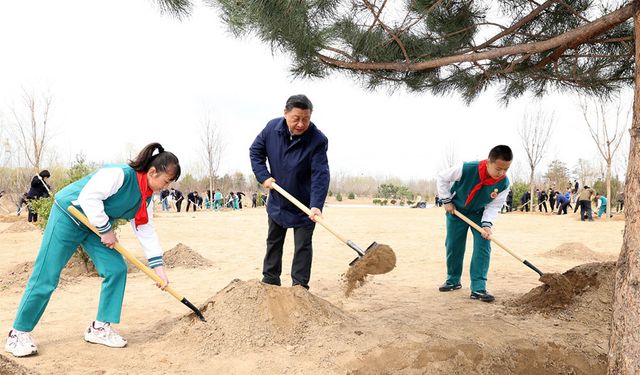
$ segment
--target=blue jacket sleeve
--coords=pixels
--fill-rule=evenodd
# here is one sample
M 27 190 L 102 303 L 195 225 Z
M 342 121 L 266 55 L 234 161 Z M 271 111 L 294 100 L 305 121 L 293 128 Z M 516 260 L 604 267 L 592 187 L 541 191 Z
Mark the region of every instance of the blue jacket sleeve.
M 254 174 L 258 182 L 262 183 L 266 180 L 271 177 L 266 165 L 267 154 L 266 143 L 266 127 L 256 138 L 251 146 L 249 151 L 252 168 Z
M 328 145 L 328 141 L 324 140 L 315 150 L 312 156 L 311 163 L 311 183 L 310 206 L 321 209 L 324 205 L 329 188 L 330 174 L 327 155 Z

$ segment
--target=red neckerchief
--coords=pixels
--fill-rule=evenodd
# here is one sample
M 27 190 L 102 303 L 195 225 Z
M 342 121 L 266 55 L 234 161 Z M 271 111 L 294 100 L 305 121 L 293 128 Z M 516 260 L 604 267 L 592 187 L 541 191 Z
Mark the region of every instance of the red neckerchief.
M 497 179 L 490 177 L 487 170 L 487 161 L 486 159 L 479 162 L 478 169 L 480 179 L 480 183 L 479 183 L 473 188 L 469 194 L 464 206 L 466 207 L 468 203 L 470 203 L 477 192 L 483 186 L 492 185 L 500 181 L 505 178 L 505 175 Z
M 139 225 L 147 224 L 149 220 L 148 216 L 147 207 L 147 200 L 153 193 L 152 189 L 148 188 L 148 180 L 146 172 L 137 171 L 136 175 L 138 182 L 142 199 L 142 201 L 138 210 L 135 215 L 135 222 L 136 230 Z

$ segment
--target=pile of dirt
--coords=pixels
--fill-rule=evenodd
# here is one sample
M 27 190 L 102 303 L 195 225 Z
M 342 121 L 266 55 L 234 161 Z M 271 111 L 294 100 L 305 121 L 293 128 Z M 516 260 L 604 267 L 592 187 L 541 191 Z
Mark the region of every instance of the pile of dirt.
M 602 261 L 605 257 L 592 250 L 588 247 L 582 243 L 578 242 L 567 242 L 569 243 L 564 243 L 554 249 L 550 250 L 541 255 L 548 257 L 555 257 L 559 258 L 587 261 Z
M 570 320 L 576 320 L 596 326 L 607 325 L 611 318 L 612 309 L 616 262 L 597 262 L 580 265 L 567 271 L 562 275 L 570 282 L 570 289 L 566 290 L 545 284 L 535 288 L 521 297 L 507 303 L 508 306 L 514 307 L 521 313 L 539 312 L 548 315 L 553 315 L 559 318 Z
M 166 267 L 171 268 L 179 267 L 190 268 L 204 268 L 212 266 L 212 262 L 202 256 L 188 246 L 181 243 L 178 243 L 175 247 L 165 252 L 163 258 Z
M 173 325 L 174 329 L 168 335 L 171 342 L 189 340 L 189 344 L 195 340 L 199 341 L 198 348 L 208 355 L 223 352 L 231 352 L 243 349 L 255 350 L 255 348 L 279 344 L 293 347 L 306 341 L 326 336 L 328 331 L 344 326 L 355 319 L 327 301 L 315 296 L 301 286 L 281 287 L 265 284 L 257 280 L 243 281 L 236 279 L 199 307 L 208 322 L 200 322 L 193 313 L 182 318 L 178 323 L 170 322 L 161 324 Z
M 23 366 L 17 363 L 12 360 L 1 354 L 0 355 L 0 375 L 38 375 L 38 373 Z
M 351 266 L 343 276 L 343 287 L 345 296 L 350 296 L 355 289 L 360 287 L 366 283 L 368 275 L 384 274 L 391 271 L 396 266 L 396 257 L 394 252 L 389 245 L 379 244 L 376 247 L 366 252 L 364 256 Z
M 0 276 L 0 291 L 12 288 L 17 288 L 24 289 L 33 270 L 34 262 L 31 261 L 18 264 L 5 273 Z M 77 282 L 80 277 L 94 277 L 99 276 L 93 267 L 87 268 L 82 260 L 78 256 L 74 255 L 70 260 L 62 271 L 58 286 L 61 287 L 71 283 Z
M 24 221 L 15 221 L 15 222 L 3 231 L 1 232 L 4 233 L 18 233 L 32 231 L 37 230 L 38 228 L 32 224 Z

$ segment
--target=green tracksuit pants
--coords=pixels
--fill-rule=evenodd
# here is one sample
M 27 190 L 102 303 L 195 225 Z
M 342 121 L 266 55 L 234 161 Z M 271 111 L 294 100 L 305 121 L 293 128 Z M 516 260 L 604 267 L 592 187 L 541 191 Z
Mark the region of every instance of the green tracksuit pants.
M 127 275 L 127 266 L 122 256 L 115 250 L 110 249 L 102 244 L 99 237 L 86 228 L 78 226 L 61 208 L 54 204 L 51 211 L 45 230 L 41 246 L 28 282 L 17 312 L 13 327 L 18 330 L 29 332 L 33 330 L 43 314 L 53 292 L 57 287 L 61 272 L 80 244 L 93 261 L 100 276 L 104 278 L 102 284 L 98 309 L 97 320 L 105 322 L 119 323 L 122 306 Z
M 446 227 L 447 233 L 445 242 L 446 250 L 447 278 L 447 283 L 452 284 L 459 284 L 461 277 L 466 244 L 467 234 L 469 229 L 469 225 L 459 218 L 446 212 Z M 490 241 L 483 238 L 475 229 L 471 229 L 473 236 L 473 251 L 470 268 L 471 290 L 474 291 L 486 290 L 486 284 L 491 252 Z M 479 225 L 481 225 L 482 211 L 478 213 L 465 213 L 466 216 Z

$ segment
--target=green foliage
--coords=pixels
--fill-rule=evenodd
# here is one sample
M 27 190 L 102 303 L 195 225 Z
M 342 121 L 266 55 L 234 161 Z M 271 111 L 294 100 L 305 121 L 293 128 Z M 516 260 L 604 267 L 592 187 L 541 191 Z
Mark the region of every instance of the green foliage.
M 554 187 L 556 189 L 563 189 L 567 186 L 565 186 L 569 180 L 569 171 L 565 163 L 559 160 L 555 160 L 550 163 L 547 172 L 544 177 L 548 180 L 550 187 Z
M 381 200 L 377 198 L 374 198 L 372 202 L 374 205 L 381 204 Z
M 30 200 L 28 204 L 34 212 L 38 213 L 38 220 L 35 224 L 44 232 L 54 200 L 52 196 L 47 198 L 41 198 L 33 200 Z
M 511 187 L 511 189 L 513 193 L 513 202 L 512 204 L 514 208 L 520 206 L 520 200 L 524 193 L 529 190 L 530 185 L 526 183 L 522 182 L 515 182 Z
M 264 202 L 266 197 L 263 193 L 259 191 L 257 194 L 256 205 L 257 207 L 261 207 L 264 206 Z
M 342 193 L 337 193 L 336 198 L 337 201 L 340 202 L 344 199 L 343 198 L 341 194 Z
M 355 199 L 355 194 L 353 192 L 349 192 L 351 193 L 348 193 L 348 199 L 352 200 Z
M 382 184 L 378 186 L 377 197 L 384 198 L 389 198 L 400 199 L 404 198 L 409 199 L 414 199 L 414 194 L 410 191 L 408 187 L 404 186 L 397 186 L 393 184 L 389 183 L 390 184 Z
M 624 187 L 620 181 L 617 178 L 613 177 L 611 179 L 611 197 L 607 197 L 608 200 L 613 196 L 612 205 L 617 196 L 618 192 L 622 191 Z M 593 184 L 593 188 L 596 193 L 602 194 L 606 196 L 607 192 L 606 180 L 598 180 Z
M 544 41 L 578 28 L 615 10 L 599 2 L 574 0 L 558 3 L 507 0 L 498 2 L 417 0 L 398 2 L 385 6 L 388 2 L 323 0 L 309 1 L 287 0 L 205 0 L 209 4 L 219 7 L 224 21 L 236 36 L 255 34 L 275 51 L 283 51 L 291 56 L 291 71 L 297 76 L 327 77 L 330 73 L 338 71 L 351 73 L 368 88 L 386 86 L 392 90 L 402 86 L 414 91 L 427 91 L 441 95 L 458 92 L 468 103 L 493 84 L 501 85 L 500 95 L 504 103 L 528 91 L 539 97 L 549 90 L 579 91 L 604 96 L 633 83 L 633 44 L 627 41 L 633 40 L 632 1 L 624 1 L 625 21 L 607 24 L 606 28 L 590 34 L 577 33 L 573 39 L 556 48 L 525 51 L 471 61 L 470 57 L 477 53 L 496 51 L 503 47 L 522 46 Z M 527 17 L 528 21 L 510 31 L 496 25 L 513 25 Z M 419 67 L 418 64 L 451 57 L 448 62 Z
M 333 196 L 333 191 L 331 190 L 328 191 L 328 196 L 331 197 Z

